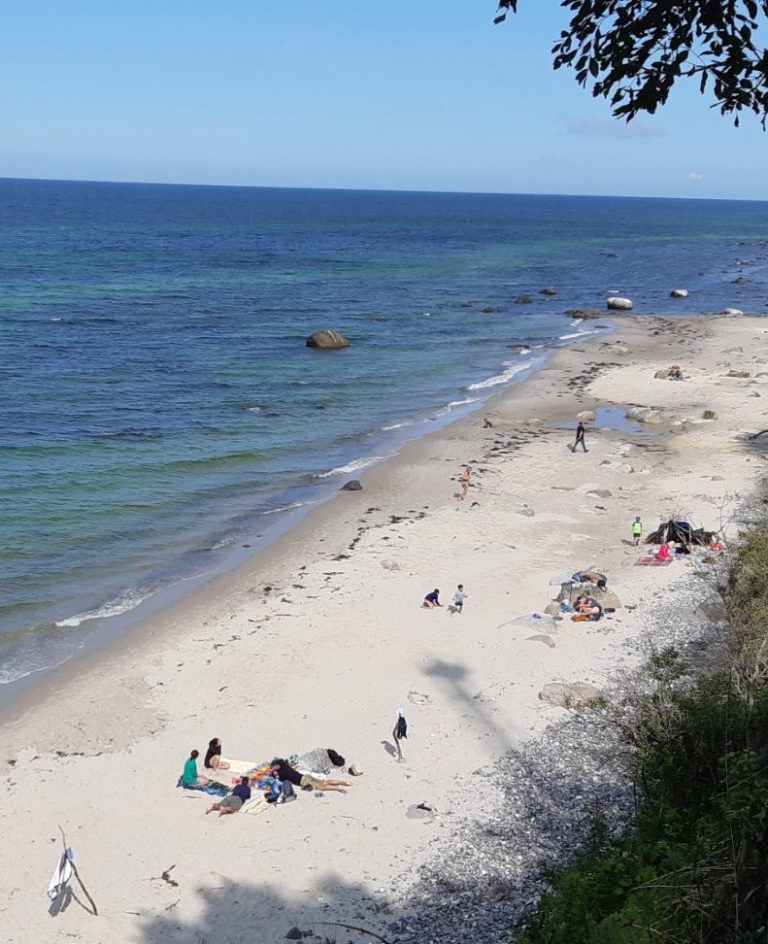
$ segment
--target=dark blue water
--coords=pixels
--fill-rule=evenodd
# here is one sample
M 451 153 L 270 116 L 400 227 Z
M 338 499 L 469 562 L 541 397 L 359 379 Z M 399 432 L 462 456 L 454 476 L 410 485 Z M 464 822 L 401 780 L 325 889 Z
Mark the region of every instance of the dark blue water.
M 284 506 L 318 500 L 366 462 L 394 451 L 404 438 L 434 427 L 434 420 L 502 389 L 564 336 L 594 328 L 591 322 L 574 328 L 563 311 L 573 306 L 603 307 L 607 293 L 627 294 L 640 312 L 708 313 L 730 305 L 762 313 L 768 300 L 768 203 L 322 191 L 16 181 L 0 181 L 0 446 L 3 458 L 0 474 L 0 681 L 8 682 L 67 656 L 94 619 L 121 613 L 169 583 L 221 567 L 228 549 L 262 536 Z M 306 349 L 305 336 L 324 326 L 344 332 L 353 345 L 340 353 Z M 671 301 L 672 287 L 689 288 L 689 300 Z M 556 297 L 538 294 L 548 284 L 558 288 Z M 532 305 L 513 304 L 520 294 L 531 295 Z M 745 286 L 731 283 L 741 272 L 750 280 Z

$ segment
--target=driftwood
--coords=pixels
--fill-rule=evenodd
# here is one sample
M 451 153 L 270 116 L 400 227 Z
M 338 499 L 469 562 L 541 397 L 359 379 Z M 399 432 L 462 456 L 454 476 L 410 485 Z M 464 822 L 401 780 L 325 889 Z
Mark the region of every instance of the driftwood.
M 335 927 L 355 931 L 367 935 L 384 944 L 392 944 L 387 939 L 368 929 L 343 923 L 335 922 L 315 922 L 316 925 L 322 926 Z
M 753 440 L 767 433 L 768 433 L 768 429 L 765 429 L 757 433 L 751 435 L 747 437 L 749 440 Z
M 91 907 L 93 916 L 98 916 L 98 911 L 95 903 L 83 882 L 73 858 L 69 858 L 69 863 L 72 869 L 72 871 Z M 69 847 L 67 846 L 66 837 L 63 828 L 59 825 L 59 829 L 61 833 L 65 854 L 67 853 Z

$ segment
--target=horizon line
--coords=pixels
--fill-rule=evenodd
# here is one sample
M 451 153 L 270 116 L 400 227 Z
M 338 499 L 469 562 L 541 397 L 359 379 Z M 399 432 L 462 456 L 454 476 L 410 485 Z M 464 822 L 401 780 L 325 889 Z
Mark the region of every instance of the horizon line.
M 302 186 L 250 184 L 152 181 L 73 178 L 0 176 L 0 182 L 45 183 L 64 183 L 129 186 L 184 187 L 261 190 L 286 190 L 358 193 L 423 194 L 440 195 L 558 197 L 593 199 L 665 200 L 723 202 L 768 203 L 768 198 L 682 196 L 591 193 L 549 193 L 526 191 L 454 190 L 428 190 L 417 188 Z

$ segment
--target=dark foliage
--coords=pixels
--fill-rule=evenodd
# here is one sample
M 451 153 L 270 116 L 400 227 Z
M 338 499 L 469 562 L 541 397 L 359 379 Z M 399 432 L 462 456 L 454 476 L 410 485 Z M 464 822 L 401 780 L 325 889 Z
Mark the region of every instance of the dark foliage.
M 768 0 L 591 0 L 561 0 L 561 6 L 570 12 L 570 22 L 553 46 L 554 68 L 574 68 L 579 85 L 592 87 L 593 95 L 609 99 L 615 116 L 630 120 L 642 112 L 653 113 L 666 102 L 675 83 L 682 77 L 696 78 L 702 93 L 708 92 L 723 115 L 732 115 L 737 126 L 741 112 L 751 111 L 758 115 L 765 129 L 768 118 L 768 50 L 756 41 L 757 30 L 768 30 Z M 504 22 L 507 10 L 516 12 L 519 0 L 500 0 L 495 23 Z

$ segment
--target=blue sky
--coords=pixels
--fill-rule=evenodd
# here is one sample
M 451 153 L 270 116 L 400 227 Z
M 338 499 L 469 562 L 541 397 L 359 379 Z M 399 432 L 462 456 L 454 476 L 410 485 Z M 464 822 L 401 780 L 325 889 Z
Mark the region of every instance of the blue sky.
M 549 49 L 568 18 L 556 0 L 520 0 L 520 13 L 494 28 L 495 0 L 292 0 L 130 0 L 44 0 L 16 5 L 5 0 L 0 38 L 0 83 L 3 119 L 0 140 L 0 176 L 321 187 L 722 197 L 768 200 L 767 138 L 756 119 L 746 116 L 738 130 L 691 87 L 674 91 L 672 102 L 655 117 L 641 118 L 629 125 L 612 120 L 607 104 L 577 86 L 571 72 L 553 72 Z

